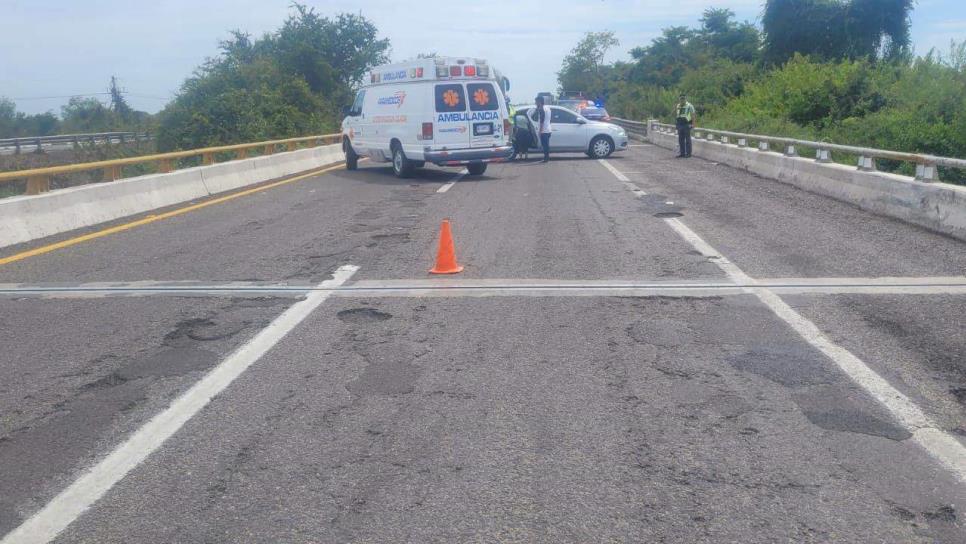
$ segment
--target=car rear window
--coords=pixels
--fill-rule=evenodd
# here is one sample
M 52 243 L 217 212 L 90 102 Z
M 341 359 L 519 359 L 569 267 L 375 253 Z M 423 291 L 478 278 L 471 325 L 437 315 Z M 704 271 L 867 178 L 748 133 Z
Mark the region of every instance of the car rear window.
M 471 83 L 467 85 L 467 91 L 470 98 L 469 102 L 471 111 L 492 111 L 498 109 L 498 97 L 492 84 L 486 83 Z
M 462 84 L 444 84 L 435 86 L 435 103 L 437 112 L 461 112 L 466 111 L 466 103 L 464 90 Z

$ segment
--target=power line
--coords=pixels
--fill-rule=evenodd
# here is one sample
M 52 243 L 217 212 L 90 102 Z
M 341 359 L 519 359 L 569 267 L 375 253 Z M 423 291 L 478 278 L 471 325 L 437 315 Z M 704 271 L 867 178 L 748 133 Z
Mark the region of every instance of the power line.
M 67 99 L 75 97 L 82 97 L 93 96 L 110 95 L 110 92 L 98 92 L 96 93 L 81 93 L 58 96 L 47 96 L 25 97 L 12 97 L 11 100 L 18 101 L 56 99 Z M 121 94 L 134 97 L 166 101 L 171 99 L 159 96 L 125 92 L 122 91 Z
M 82 96 L 109 95 L 109 92 L 100 92 L 96 93 L 80 93 L 68 95 L 58 96 L 50 96 L 28 97 L 14 97 L 10 99 L 14 100 L 32 100 L 53 99 L 57 99 L 70 98 Z

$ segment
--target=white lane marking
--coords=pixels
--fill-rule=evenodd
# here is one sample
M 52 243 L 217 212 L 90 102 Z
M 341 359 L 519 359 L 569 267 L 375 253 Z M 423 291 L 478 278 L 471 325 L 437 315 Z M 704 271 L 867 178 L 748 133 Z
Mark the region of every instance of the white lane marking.
M 192 387 L 172 402 L 170 406 L 150 420 L 106 457 L 54 498 L 42 509 L 0 540 L 0 544 L 39 544 L 51 541 L 107 492 L 129 472 L 143 461 L 239 376 L 274 346 L 326 300 L 332 291 L 324 290 L 311 292 L 305 299 L 294 304 L 244 345 L 239 348 Z M 347 265 L 336 270 L 332 279 L 321 283 L 319 287 L 326 289 L 344 284 L 359 268 L 355 266 Z
M 757 282 L 746 274 L 739 268 L 723 256 L 687 227 L 679 219 L 671 218 L 664 221 L 683 238 L 688 242 L 701 254 L 719 266 L 734 283 L 748 285 L 753 285 Z
M 648 194 L 628 179 L 625 175 L 604 159 L 598 159 L 598 162 L 607 168 L 618 180 L 622 181 L 626 188 L 637 196 L 642 197 Z
M 465 169 L 458 173 L 456 178 L 437 189 L 437 193 L 445 193 L 466 175 L 467 175 L 469 170 Z
M 753 287 L 747 290 L 754 295 L 807 342 L 827 356 L 848 376 L 888 410 L 902 426 L 912 433 L 914 440 L 943 465 L 957 476 L 962 483 L 966 483 L 966 447 L 954 437 L 940 428 L 913 402 L 851 352 L 829 340 L 816 325 L 793 309 L 769 288 Z M 748 285 L 758 283 L 721 255 L 678 219 L 665 219 L 667 223 L 696 249 L 717 264 L 735 283 Z
M 619 180 L 625 182 L 629 182 L 630 180 L 623 173 L 618 170 L 605 159 L 598 159 L 598 162 L 604 166 Z
M 966 447 L 953 436 L 940 428 L 912 401 L 866 365 L 863 361 L 847 350 L 829 340 L 816 325 L 798 313 L 787 304 L 770 288 L 764 287 L 717 251 L 677 218 L 664 219 L 667 224 L 704 256 L 716 264 L 735 284 L 749 286 L 743 289 L 758 297 L 767 307 L 801 336 L 804 340 L 827 356 L 847 375 L 881 404 L 910 432 L 916 442 L 956 476 L 962 483 L 966 483 Z M 623 176 L 609 165 L 604 163 L 620 181 L 625 181 Z

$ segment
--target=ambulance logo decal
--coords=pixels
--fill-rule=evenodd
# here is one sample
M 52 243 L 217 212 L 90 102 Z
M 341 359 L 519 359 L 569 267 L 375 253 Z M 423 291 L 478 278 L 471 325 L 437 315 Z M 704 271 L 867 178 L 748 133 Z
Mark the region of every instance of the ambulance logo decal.
M 381 97 L 377 100 L 377 104 L 382 105 L 396 105 L 399 109 L 403 104 L 406 97 L 405 91 L 396 91 L 393 95 L 385 97 Z
M 486 106 L 489 102 L 489 93 L 483 89 L 479 89 L 474 92 L 473 98 L 476 103 L 481 106 Z
M 443 95 L 443 100 L 446 105 L 450 107 L 456 107 L 460 102 L 460 98 L 458 93 L 453 90 L 447 90 Z

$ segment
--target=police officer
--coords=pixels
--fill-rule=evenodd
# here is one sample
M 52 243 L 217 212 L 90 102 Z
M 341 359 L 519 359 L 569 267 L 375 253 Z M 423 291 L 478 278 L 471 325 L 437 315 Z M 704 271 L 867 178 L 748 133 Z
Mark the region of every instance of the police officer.
M 695 123 L 695 109 L 693 105 L 687 101 L 685 94 L 681 94 L 679 98 L 679 102 L 676 107 L 676 126 L 679 138 L 679 153 L 678 158 L 686 158 L 691 156 L 692 146 L 691 132 Z

